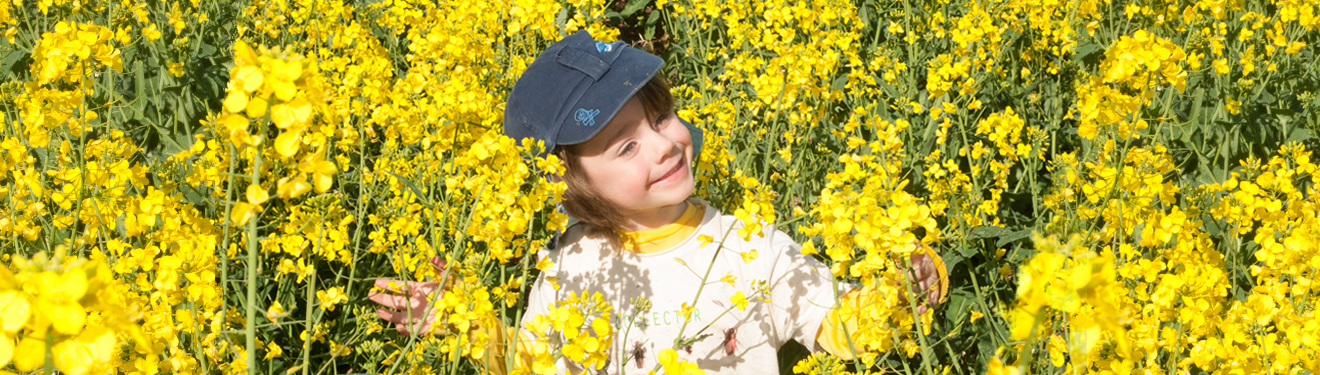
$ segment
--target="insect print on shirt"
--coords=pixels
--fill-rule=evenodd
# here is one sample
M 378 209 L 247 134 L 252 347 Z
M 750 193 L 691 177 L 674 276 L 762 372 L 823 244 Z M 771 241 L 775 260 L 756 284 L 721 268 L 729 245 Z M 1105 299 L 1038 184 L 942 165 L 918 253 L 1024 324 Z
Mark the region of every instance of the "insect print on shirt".
M 735 352 L 738 342 L 736 336 L 736 327 L 730 328 L 724 331 L 724 338 L 722 344 L 726 355 L 731 355 Z
M 635 364 L 638 369 L 644 368 L 645 351 L 646 350 L 641 341 L 635 341 L 632 352 L 633 357 Z

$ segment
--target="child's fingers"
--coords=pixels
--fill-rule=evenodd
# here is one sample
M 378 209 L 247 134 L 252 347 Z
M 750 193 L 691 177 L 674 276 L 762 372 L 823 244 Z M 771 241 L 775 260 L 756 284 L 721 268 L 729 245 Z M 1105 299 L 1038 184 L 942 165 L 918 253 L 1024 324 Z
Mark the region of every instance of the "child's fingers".
M 416 307 L 419 301 L 409 297 L 396 295 L 385 293 L 376 293 L 369 296 L 369 300 L 370 300 L 380 305 L 393 309 L 404 309 Z
M 377 309 L 376 312 L 379 317 L 387 321 L 398 324 L 406 323 L 409 319 L 409 311 L 397 311 L 385 309 Z M 414 313 L 414 318 L 416 317 Z
M 930 283 L 926 288 L 927 302 L 929 304 L 934 304 L 939 303 L 940 295 L 940 291 L 938 285 L 935 285 L 938 283 L 938 279 L 933 279 Z

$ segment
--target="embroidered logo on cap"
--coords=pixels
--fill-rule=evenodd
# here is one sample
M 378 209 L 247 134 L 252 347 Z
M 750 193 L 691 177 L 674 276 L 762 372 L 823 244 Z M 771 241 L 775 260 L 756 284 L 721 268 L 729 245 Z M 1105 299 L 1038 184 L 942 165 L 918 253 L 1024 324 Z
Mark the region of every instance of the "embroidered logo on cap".
M 604 42 L 598 41 L 596 43 L 596 47 L 599 52 L 610 52 L 612 49 L 612 45 Z
M 594 117 L 600 113 L 599 109 L 588 110 L 584 108 L 580 108 L 575 111 L 575 121 L 576 121 L 585 126 L 595 126 Z

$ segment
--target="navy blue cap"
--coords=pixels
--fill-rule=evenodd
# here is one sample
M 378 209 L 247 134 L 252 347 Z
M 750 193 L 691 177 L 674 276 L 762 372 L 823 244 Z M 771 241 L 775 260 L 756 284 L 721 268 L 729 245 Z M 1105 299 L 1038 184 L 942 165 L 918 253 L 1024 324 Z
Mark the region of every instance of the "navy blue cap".
M 556 42 L 540 54 L 521 75 L 509 95 L 505 110 L 504 124 L 505 134 L 521 143 L 524 138 L 534 138 L 545 142 L 545 152 L 553 152 L 558 146 L 581 143 L 589 140 L 607 125 L 628 100 L 663 67 L 663 59 L 620 42 L 607 43 L 594 40 L 585 29 Z

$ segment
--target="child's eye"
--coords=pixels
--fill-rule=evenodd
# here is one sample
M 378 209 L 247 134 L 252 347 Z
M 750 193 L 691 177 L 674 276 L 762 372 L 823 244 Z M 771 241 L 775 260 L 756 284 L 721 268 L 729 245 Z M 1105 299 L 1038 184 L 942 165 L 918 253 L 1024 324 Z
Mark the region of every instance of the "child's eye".
M 634 152 L 636 148 L 636 142 L 629 141 L 621 147 L 619 152 L 619 156 L 627 156 Z
M 665 113 L 660 115 L 652 122 L 652 126 L 656 128 L 658 128 L 664 125 L 665 125 L 666 121 L 670 115 L 671 114 Z

